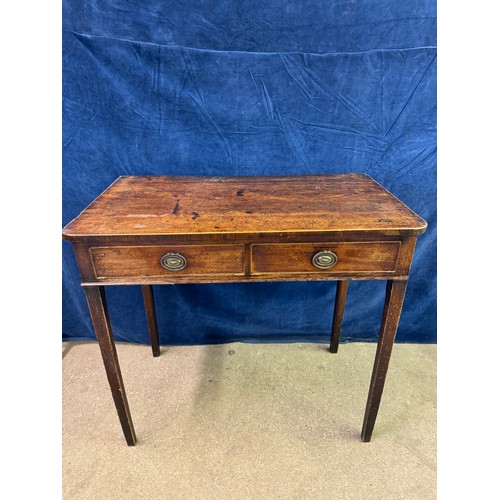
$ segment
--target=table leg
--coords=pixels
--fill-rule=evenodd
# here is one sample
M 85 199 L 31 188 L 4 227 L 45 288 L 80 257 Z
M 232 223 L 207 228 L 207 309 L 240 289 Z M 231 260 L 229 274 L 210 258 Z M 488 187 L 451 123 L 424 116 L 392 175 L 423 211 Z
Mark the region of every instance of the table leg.
M 137 441 L 123 382 L 112 332 L 106 303 L 104 286 L 86 286 L 84 287 L 96 335 L 100 348 L 109 383 L 122 428 L 128 445 L 133 446 Z
M 160 349 L 157 325 L 153 292 L 152 285 L 141 285 L 147 319 L 150 341 L 153 354 L 154 358 L 160 356 Z
M 380 403 L 394 341 L 403 304 L 407 281 L 395 281 L 389 280 L 387 284 L 385 301 L 376 354 L 372 375 L 361 436 L 363 442 L 369 442 L 371 438 Z
M 331 335 L 330 348 L 330 353 L 337 353 L 340 339 L 342 322 L 344 313 L 347 292 L 349 281 L 347 280 L 338 280 L 337 285 L 333 322 Z

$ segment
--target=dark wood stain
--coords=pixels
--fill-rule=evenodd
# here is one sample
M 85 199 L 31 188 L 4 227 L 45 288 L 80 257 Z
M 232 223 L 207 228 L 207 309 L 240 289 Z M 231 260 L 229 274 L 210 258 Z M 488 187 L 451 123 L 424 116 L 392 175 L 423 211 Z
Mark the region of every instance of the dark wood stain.
M 175 215 L 177 215 L 180 209 L 179 200 L 177 200 L 173 210 L 172 209 L 172 214 Z

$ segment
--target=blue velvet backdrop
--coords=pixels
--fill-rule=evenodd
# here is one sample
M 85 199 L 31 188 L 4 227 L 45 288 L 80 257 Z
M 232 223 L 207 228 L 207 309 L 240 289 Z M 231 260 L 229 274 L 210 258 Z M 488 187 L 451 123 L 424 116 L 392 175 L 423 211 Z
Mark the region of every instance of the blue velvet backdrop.
M 428 232 L 419 237 L 398 335 L 399 342 L 435 342 L 436 334 L 436 16 L 434 0 L 318 0 L 314 1 L 254 0 L 207 0 L 202 2 L 161 0 L 134 2 L 125 0 L 64 0 L 63 9 L 63 224 L 71 220 L 118 176 L 140 174 L 239 175 L 367 172 L 429 222 Z M 209 343 L 241 339 L 260 341 L 327 341 L 336 285 L 332 283 L 189 285 L 155 287 L 161 343 L 170 344 Z M 352 282 L 348 295 L 343 339 L 375 340 L 383 305 L 384 283 Z M 63 337 L 68 340 L 95 338 L 70 243 L 65 242 L 63 253 Z M 148 342 L 140 287 L 109 287 L 108 302 L 116 340 Z

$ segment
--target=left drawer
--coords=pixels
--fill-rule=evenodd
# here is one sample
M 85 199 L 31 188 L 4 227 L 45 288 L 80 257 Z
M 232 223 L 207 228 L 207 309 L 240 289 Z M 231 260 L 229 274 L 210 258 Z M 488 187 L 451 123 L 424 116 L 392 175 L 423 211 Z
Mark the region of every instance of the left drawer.
M 107 246 L 90 248 L 95 273 L 98 280 L 136 278 L 167 277 L 201 275 L 239 275 L 244 274 L 244 250 L 243 245 L 181 245 L 165 246 Z

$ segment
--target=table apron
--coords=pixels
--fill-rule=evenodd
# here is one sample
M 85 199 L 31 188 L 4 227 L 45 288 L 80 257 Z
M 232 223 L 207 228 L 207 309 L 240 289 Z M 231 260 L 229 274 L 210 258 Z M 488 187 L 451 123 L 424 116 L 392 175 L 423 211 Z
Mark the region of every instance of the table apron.
M 306 281 L 371 280 L 406 280 L 409 274 L 416 238 L 412 237 L 377 241 L 370 239 L 366 241 L 297 241 L 277 242 L 255 241 L 244 243 L 213 242 L 200 244 L 182 241 L 170 244 L 136 244 L 132 242 L 112 242 L 106 241 L 99 245 L 97 241 L 73 243 L 83 285 L 123 285 L 254 282 Z M 312 260 L 317 253 L 326 251 L 335 254 L 339 260 L 330 268 L 324 269 L 316 268 Z M 177 271 L 166 268 L 163 259 L 166 255 L 181 256 L 187 264 Z

